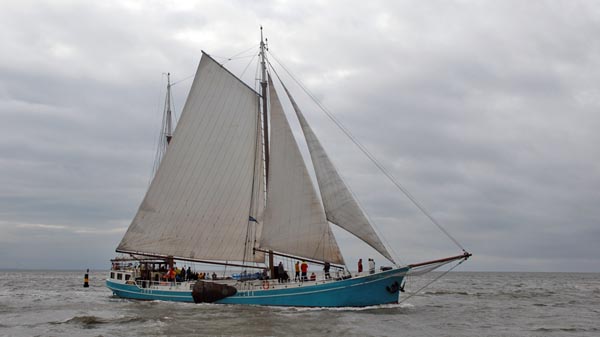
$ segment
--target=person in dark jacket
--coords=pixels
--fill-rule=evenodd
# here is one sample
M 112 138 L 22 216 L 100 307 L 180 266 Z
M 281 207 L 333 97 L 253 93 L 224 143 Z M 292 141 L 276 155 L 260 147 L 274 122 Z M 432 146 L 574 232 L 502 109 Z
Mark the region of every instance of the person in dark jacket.
M 283 265 L 282 262 L 279 262 L 278 269 L 278 282 L 280 283 L 284 282 L 284 280 L 285 270 Z
M 331 278 L 330 273 L 330 264 L 329 262 L 325 262 L 323 270 L 324 270 L 325 279 L 329 279 Z

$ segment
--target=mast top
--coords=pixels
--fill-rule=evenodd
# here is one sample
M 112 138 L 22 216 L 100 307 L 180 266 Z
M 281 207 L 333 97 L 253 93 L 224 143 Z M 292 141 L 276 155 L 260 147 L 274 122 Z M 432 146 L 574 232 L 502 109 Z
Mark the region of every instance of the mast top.
M 263 131 L 264 150 L 265 162 L 265 170 L 266 180 L 265 182 L 267 186 L 269 182 L 269 155 L 270 151 L 269 146 L 269 132 L 267 90 L 268 83 L 267 82 L 267 73 L 265 57 L 265 43 L 263 37 L 263 28 L 261 24 L 260 29 L 261 33 L 260 50 L 261 79 L 260 83 L 261 87 L 262 101 L 262 109 Z
M 263 28 L 264 27 L 260 26 L 261 36 L 260 46 L 261 66 L 261 74 L 262 72 L 261 80 L 261 84 L 266 85 L 267 82 L 266 73 L 265 50 L 265 44 L 263 36 Z

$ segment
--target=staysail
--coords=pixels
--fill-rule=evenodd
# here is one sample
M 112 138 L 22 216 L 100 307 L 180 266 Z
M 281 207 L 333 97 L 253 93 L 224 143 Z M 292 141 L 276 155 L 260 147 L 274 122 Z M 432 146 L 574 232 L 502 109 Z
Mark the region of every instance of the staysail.
M 264 262 L 264 255 L 260 253 L 252 254 L 252 247 L 244 242 L 248 236 L 248 227 L 253 225 L 248 216 L 260 217 L 261 202 L 255 198 L 263 198 L 265 194 L 257 192 L 261 190 L 262 164 L 255 156 L 262 155 L 257 131 L 260 127 L 258 94 L 207 55 L 203 54 L 179 122 L 169 146 L 145 197 L 137 213 L 117 249 L 119 252 L 176 257 L 203 260 Z
M 298 106 L 286 87 L 282 84 L 293 107 L 299 120 L 302 129 L 309 149 L 326 215 L 329 221 L 343 228 L 356 236 L 368 244 L 389 260 L 395 263 L 393 259 L 359 206 L 357 202 L 337 171 L 318 139 L 307 122 Z
M 269 177 L 267 190 L 268 194 L 265 216 L 260 243 L 260 247 L 298 256 L 339 264 L 343 264 L 343 258 L 325 215 L 324 211 L 308 173 L 307 169 L 271 80 L 269 77 L 269 90 L 271 113 L 271 136 Z

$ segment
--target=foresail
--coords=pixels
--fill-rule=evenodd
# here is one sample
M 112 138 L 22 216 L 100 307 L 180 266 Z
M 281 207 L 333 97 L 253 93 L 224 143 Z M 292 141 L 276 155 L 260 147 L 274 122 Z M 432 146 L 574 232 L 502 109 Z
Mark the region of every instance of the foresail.
M 343 228 L 356 236 L 368 244 L 390 261 L 395 262 L 369 222 L 350 191 L 342 179 L 300 110 L 295 101 L 285 86 L 284 88 L 299 120 L 302 129 L 309 149 L 327 218 L 331 222 Z
M 288 254 L 339 264 L 343 264 L 343 258 L 310 178 L 305 164 L 270 78 L 269 79 L 269 89 L 271 112 L 271 125 L 270 162 L 267 192 L 267 202 L 260 244 L 262 248 L 269 249 Z
M 264 254 L 252 254 L 252 245 L 245 244 L 248 234 L 248 226 L 255 226 L 249 219 L 253 211 L 260 213 L 260 202 L 252 199 L 262 195 L 256 192 L 259 182 L 257 176 L 262 166 L 256 162 L 258 141 L 257 130 L 259 131 L 258 94 L 205 54 L 202 58 L 176 130 L 157 172 L 137 213 L 116 251 L 151 255 L 170 256 L 201 260 L 264 262 Z

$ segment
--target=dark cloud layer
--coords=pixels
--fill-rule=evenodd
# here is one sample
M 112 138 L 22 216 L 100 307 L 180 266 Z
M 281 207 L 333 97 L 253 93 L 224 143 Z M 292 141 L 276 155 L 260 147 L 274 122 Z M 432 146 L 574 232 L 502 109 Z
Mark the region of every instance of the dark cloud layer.
M 600 119 L 599 58 L 600 6 L 592 1 L 519 1 L 285 2 L 210 1 L 188 2 L 107 1 L 98 3 L 71 1 L 17 1 L 0 3 L 2 53 L 0 57 L 0 222 L 0 268 L 104 268 L 144 194 L 151 172 L 163 98 L 164 72 L 170 71 L 177 81 L 194 73 L 202 49 L 215 56 L 231 56 L 258 43 L 259 25 L 264 25 L 271 51 L 358 137 L 464 246 L 475 253 L 475 258 L 460 268 L 472 270 L 600 271 L 600 232 L 598 228 L 600 193 Z M 404 263 L 457 253 L 458 249 L 380 175 L 309 101 L 300 95 L 307 116 L 364 207 Z M 368 248 L 337 229 L 347 262 L 372 254 Z M 182 108 L 190 80 L 175 85 L 176 111 Z M 250 57 L 226 63 L 235 74 L 241 74 Z M 253 63 L 242 77 L 252 84 L 255 70 Z

